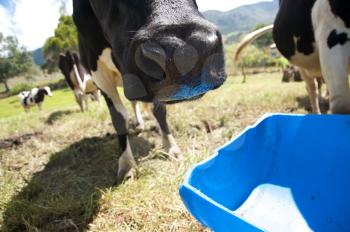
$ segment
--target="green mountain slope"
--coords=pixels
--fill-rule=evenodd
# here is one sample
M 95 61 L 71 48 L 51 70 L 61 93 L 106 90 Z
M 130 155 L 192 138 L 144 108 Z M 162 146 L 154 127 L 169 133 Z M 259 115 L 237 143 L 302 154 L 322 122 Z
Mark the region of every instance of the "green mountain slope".
M 270 1 L 261 2 L 254 4 L 242 6 L 226 12 L 216 11 L 209 11 L 203 12 L 203 15 L 212 22 L 218 26 L 221 31 L 224 35 L 235 32 L 245 32 L 250 30 L 259 23 L 268 24 L 272 23 L 276 15 L 278 8 L 278 0 Z

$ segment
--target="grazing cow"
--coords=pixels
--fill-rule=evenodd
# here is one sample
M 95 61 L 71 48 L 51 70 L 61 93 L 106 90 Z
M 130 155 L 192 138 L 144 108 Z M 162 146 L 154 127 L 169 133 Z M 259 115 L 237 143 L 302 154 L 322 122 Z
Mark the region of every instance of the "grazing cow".
M 26 112 L 29 112 L 30 108 L 36 105 L 38 106 L 39 110 L 42 110 L 42 104 L 45 98 L 45 95 L 52 97 L 53 95 L 50 88 L 49 87 L 45 87 L 43 88 L 34 88 L 30 91 L 25 91 L 21 92 L 18 96 L 19 96 L 20 104 L 22 105 Z
M 65 78 L 66 82 L 73 92 L 76 100 L 82 112 L 88 108 L 88 99 L 87 95 L 90 94 L 93 100 L 99 100 L 100 93 L 96 85 L 92 82 L 91 76 L 83 66 L 80 61 L 78 54 L 74 52 L 72 53 L 67 50 L 66 54 L 60 54 L 59 61 L 59 67 L 61 71 Z
M 94 83 L 89 72 L 86 69 L 81 63 L 80 59 L 77 53 L 67 51 L 66 54 L 60 54 L 59 61 L 59 67 L 68 85 L 72 90 L 77 102 L 80 107 L 82 112 L 87 108 L 88 104 L 88 100 L 87 95 L 91 95 L 92 100 L 96 100 L 99 101 L 100 93 L 99 89 Z M 144 122 L 138 105 L 136 101 L 132 101 L 132 105 L 135 113 L 136 118 L 135 125 L 140 127 L 140 129 L 144 129 Z M 120 79 L 117 85 L 122 87 L 121 79 Z
M 116 87 L 119 81 L 122 80 L 125 96 L 130 100 L 137 100 L 153 103 L 153 113 L 161 129 L 163 141 L 163 145 L 171 155 L 179 154 L 179 149 L 170 131 L 166 117 L 166 104 L 198 99 L 210 90 L 220 87 L 224 82 L 226 77 L 222 38 L 220 33 L 215 26 L 203 18 L 199 11 L 195 0 L 138 0 L 73 0 L 73 17 L 78 30 L 79 43 L 82 62 L 92 73 L 92 78 L 101 90 L 109 108 L 113 123 L 118 135 L 121 152 L 118 171 L 118 181 L 123 180 L 124 176 L 136 165 L 129 142 L 128 136 L 127 113 L 125 108 L 120 100 Z
M 328 87 L 330 98 L 330 106 L 332 113 L 339 114 L 350 114 L 350 90 L 348 80 L 350 48 L 350 18 L 349 14 L 350 8 L 350 2 L 346 0 L 280 0 L 280 8 L 273 27 L 267 27 L 252 33 L 246 37 L 236 55 L 240 52 L 245 45 L 266 32 L 273 30 L 273 36 L 278 49 L 290 62 L 298 67 L 302 76 L 306 83 L 314 113 L 320 113 L 319 102 L 319 92 L 317 86 L 317 77 L 323 76 Z

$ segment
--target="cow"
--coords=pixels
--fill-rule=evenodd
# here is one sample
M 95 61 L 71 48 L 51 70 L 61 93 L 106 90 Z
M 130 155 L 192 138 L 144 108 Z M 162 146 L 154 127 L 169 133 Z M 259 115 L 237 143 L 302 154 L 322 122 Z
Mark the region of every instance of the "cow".
M 74 52 L 67 51 L 65 54 L 61 53 L 59 57 L 59 67 L 61 71 L 65 78 L 66 83 L 73 92 L 76 100 L 82 112 L 88 108 L 88 99 L 87 95 L 91 95 L 93 100 L 99 101 L 100 92 L 97 87 L 93 82 L 89 73 L 83 66 L 80 61 L 78 54 Z
M 100 91 L 93 81 L 90 73 L 82 64 L 79 55 L 75 52 L 66 51 L 66 54 L 60 54 L 59 59 L 59 67 L 61 71 L 65 78 L 66 82 L 73 92 L 77 102 L 82 112 L 87 109 L 88 103 L 88 99 L 87 95 L 90 95 L 93 100 L 99 101 Z M 132 104 L 135 115 L 135 118 L 133 126 L 138 127 L 143 130 L 145 124 L 141 114 L 141 112 L 137 102 L 132 100 Z M 121 79 L 116 86 L 122 86 Z
M 284 57 L 288 59 L 290 63 L 298 67 L 304 80 L 305 80 L 314 113 L 320 114 L 319 99 L 320 94 L 317 85 L 317 77 L 322 77 L 325 79 L 329 92 L 331 112 L 335 114 L 350 114 L 350 90 L 348 80 L 350 48 L 350 17 L 348 13 L 350 10 L 350 2 L 346 0 L 280 0 L 280 7 L 273 26 L 271 25 L 247 35 L 240 45 L 235 56 L 237 58 L 244 47 L 260 36 L 272 30 L 274 40 L 278 49 Z
M 33 88 L 32 90 L 28 91 L 23 91 L 18 95 L 20 103 L 25 110 L 25 112 L 29 112 L 32 107 L 36 105 L 37 105 L 40 111 L 42 110 L 42 103 L 44 102 L 45 96 L 49 96 L 52 97 L 53 95 L 51 91 L 50 87 L 46 86 L 48 87 L 38 88 Z
M 117 182 L 121 181 L 137 166 L 129 143 L 128 132 L 127 112 L 121 101 L 116 88 L 120 79 L 123 84 L 124 94 L 129 100 L 153 103 L 152 112 L 160 128 L 164 147 L 170 155 L 175 156 L 181 152 L 168 126 L 166 104 L 177 103 L 201 98 L 204 94 L 221 86 L 226 79 L 225 62 L 223 48 L 222 36 L 216 27 L 204 18 L 199 11 L 195 0 L 95 0 L 73 0 L 73 18 L 78 30 L 79 47 L 82 63 L 91 71 L 93 80 L 101 90 L 109 109 L 114 127 L 117 132 L 121 155 L 118 160 L 118 167 Z

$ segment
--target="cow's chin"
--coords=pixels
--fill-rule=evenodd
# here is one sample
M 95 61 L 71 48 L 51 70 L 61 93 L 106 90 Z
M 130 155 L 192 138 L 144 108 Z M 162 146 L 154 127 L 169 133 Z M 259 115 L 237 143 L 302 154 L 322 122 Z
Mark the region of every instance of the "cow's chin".
M 174 100 L 170 99 L 163 101 L 164 103 L 169 105 L 174 104 L 183 103 L 181 102 L 186 102 L 195 101 L 200 99 L 206 94 L 204 94 L 188 99 Z

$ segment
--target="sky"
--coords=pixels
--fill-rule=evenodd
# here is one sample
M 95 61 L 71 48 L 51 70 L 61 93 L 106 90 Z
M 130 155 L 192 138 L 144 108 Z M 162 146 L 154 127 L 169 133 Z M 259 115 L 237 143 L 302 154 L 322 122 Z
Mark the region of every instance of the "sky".
M 60 5 L 58 0 L 0 0 L 0 31 L 5 35 L 15 35 L 18 39 L 21 45 L 26 46 L 29 50 L 33 50 L 42 47 L 47 38 L 53 35 L 58 22 Z M 259 2 L 262 0 L 197 0 L 197 3 L 201 11 L 212 10 L 216 10 L 227 11 L 242 5 Z M 67 0 L 68 12 L 72 13 L 72 0 Z

